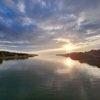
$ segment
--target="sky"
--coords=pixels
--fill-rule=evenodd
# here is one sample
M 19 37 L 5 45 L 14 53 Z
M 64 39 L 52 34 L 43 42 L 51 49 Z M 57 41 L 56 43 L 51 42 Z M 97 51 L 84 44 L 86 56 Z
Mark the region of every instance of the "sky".
M 7 50 L 11 51 L 24 52 L 51 53 L 56 53 L 65 52 L 65 45 L 69 45 L 73 48 L 72 51 L 85 51 L 93 49 L 99 49 L 100 37 L 100 0 L 0 0 L 0 50 Z

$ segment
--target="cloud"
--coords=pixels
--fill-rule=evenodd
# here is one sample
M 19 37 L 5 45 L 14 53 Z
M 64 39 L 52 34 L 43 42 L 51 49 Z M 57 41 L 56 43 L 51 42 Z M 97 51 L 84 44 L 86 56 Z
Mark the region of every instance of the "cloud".
M 59 48 L 63 45 L 67 43 L 71 43 L 74 45 L 80 45 L 81 47 L 81 42 L 84 46 L 86 42 L 87 43 L 92 46 L 91 43 L 95 42 L 93 47 L 97 47 L 99 38 L 95 37 L 99 35 L 100 27 L 100 22 L 99 24 L 100 16 L 100 1 L 98 0 L 82 0 L 84 1 L 76 0 L 49 0 L 9 0 L 11 1 L 4 0 L 0 0 L 0 44 L 2 45 L 2 49 L 8 48 L 10 50 L 17 50 L 21 51 L 28 49 L 31 51 L 42 50 Z M 94 42 L 94 38 L 97 38 L 95 40 Z
M 25 5 L 21 2 L 19 2 L 18 6 L 20 11 L 24 13 Z

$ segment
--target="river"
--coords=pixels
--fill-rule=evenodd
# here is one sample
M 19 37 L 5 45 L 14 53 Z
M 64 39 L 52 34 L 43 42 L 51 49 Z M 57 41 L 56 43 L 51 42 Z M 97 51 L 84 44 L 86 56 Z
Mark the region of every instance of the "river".
M 89 64 L 84 62 L 80 62 L 76 60 L 73 60 L 69 58 L 53 56 L 38 56 L 36 57 L 35 57 L 27 59 L 6 60 L 0 61 L 0 100 L 100 100 L 100 70 L 99 68 L 100 66 L 98 66 L 94 64 Z

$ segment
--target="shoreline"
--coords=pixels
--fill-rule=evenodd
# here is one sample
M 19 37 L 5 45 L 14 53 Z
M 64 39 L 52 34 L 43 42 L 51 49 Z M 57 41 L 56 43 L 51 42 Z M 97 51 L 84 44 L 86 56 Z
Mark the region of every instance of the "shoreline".
M 30 58 L 28 56 L 24 57 L 26 56 L 17 56 L 19 57 L 13 56 L 3 56 L 5 57 L 0 57 L 0 59 L 10 59 L 11 58 L 15 59 L 26 58 Z

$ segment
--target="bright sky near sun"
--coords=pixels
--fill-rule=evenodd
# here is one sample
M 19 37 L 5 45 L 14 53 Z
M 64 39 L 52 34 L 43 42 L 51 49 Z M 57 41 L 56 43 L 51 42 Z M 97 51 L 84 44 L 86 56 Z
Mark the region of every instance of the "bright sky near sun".
M 100 40 L 100 0 L 50 0 L 0 0 L 0 50 L 18 51 L 21 52 L 34 52 L 41 53 L 39 52 L 51 53 L 61 53 L 67 51 L 65 52 L 76 51 L 82 51 L 94 49 L 98 49 L 99 48 Z

